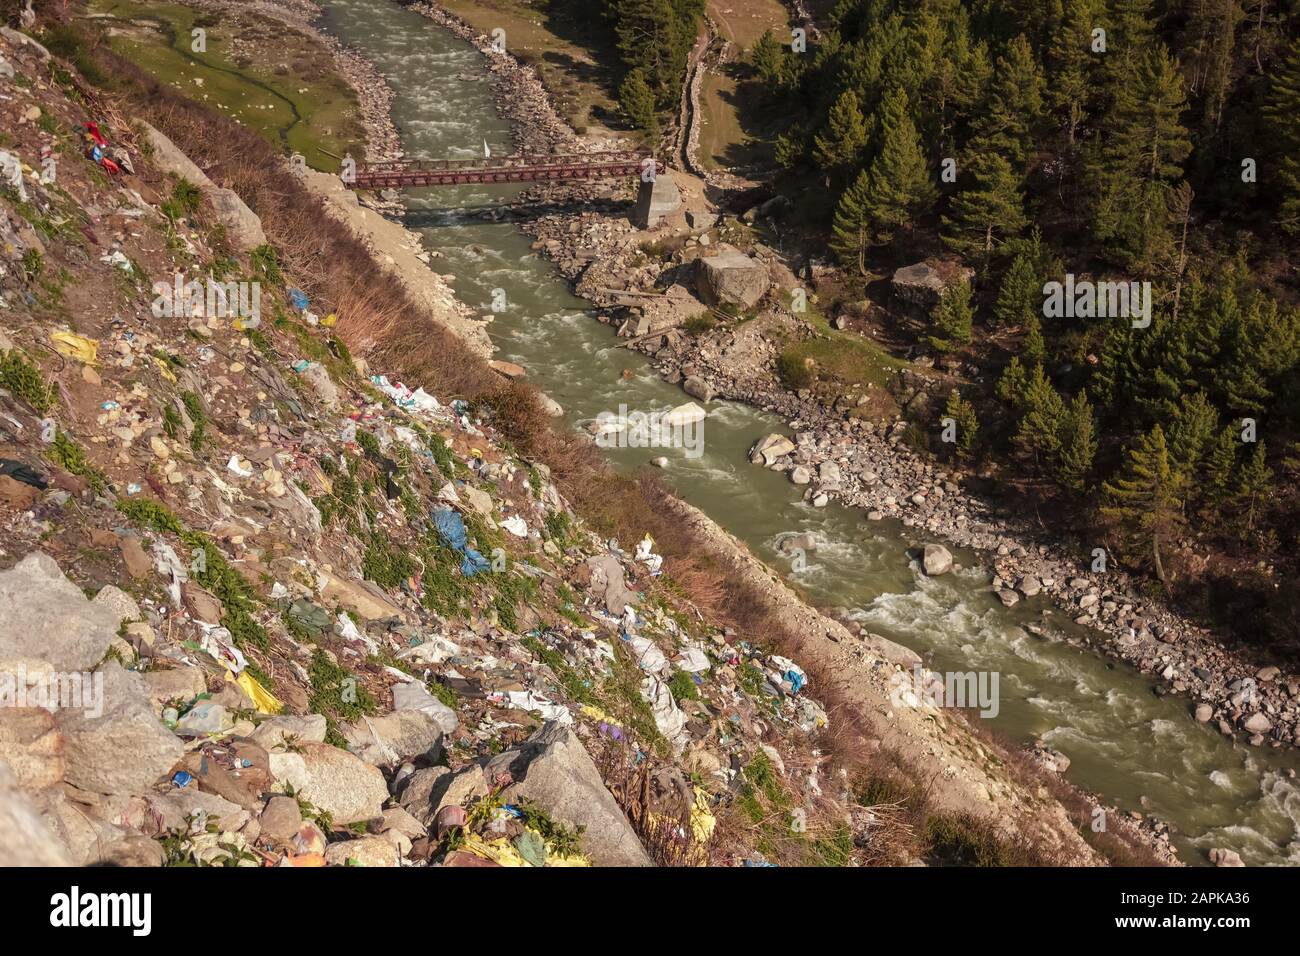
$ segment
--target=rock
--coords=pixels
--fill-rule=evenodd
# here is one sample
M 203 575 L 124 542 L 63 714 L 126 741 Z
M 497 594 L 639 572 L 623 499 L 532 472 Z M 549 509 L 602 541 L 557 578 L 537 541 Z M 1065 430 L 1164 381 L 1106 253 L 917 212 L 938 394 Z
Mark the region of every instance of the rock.
M 715 255 L 697 260 L 695 284 L 700 297 L 705 304 L 716 307 L 728 304 L 747 309 L 757 305 L 770 288 L 769 270 L 763 264 L 727 244 L 720 244 Z
M 19 786 L 7 764 L 0 760 L 0 867 L 54 866 L 72 866 L 74 862 L 64 845 L 58 840 L 27 795 Z
M 943 545 L 933 544 L 927 544 L 923 546 L 922 567 L 926 576 L 936 576 L 951 572 L 953 565 L 953 559 L 951 554 Z
M 60 784 L 65 774 L 65 740 L 57 727 L 52 713 L 41 707 L 20 707 L 0 706 L 0 763 L 8 766 L 19 785 L 30 791 L 42 790 Z
M 916 311 L 928 313 L 938 304 L 944 292 L 949 285 L 959 281 L 968 281 L 973 274 L 972 270 L 956 266 L 951 263 L 928 259 L 896 270 L 891 281 L 891 290 L 894 297 L 899 303 Z
M 102 713 L 73 709 L 59 710 L 57 721 L 66 739 L 66 781 L 82 789 L 105 794 L 141 794 L 179 760 L 184 752 L 181 743 L 159 720 L 150 704 L 147 687 L 141 675 L 124 670 L 116 661 L 110 661 L 99 670 L 103 676 Z
M 694 230 L 705 230 L 710 229 L 718 222 L 718 215 L 713 213 L 688 210 L 686 213 L 686 220 L 689 227 Z
M 818 467 L 818 477 L 820 482 L 824 485 L 838 485 L 842 478 L 840 467 L 836 462 L 827 460 L 820 463 Z
M 93 599 L 92 603 L 107 607 L 118 616 L 119 623 L 137 621 L 142 617 L 138 604 L 130 595 L 113 585 L 106 585 L 98 591 Z
M 661 424 L 673 428 L 681 428 L 701 422 L 708 416 L 706 410 L 693 402 L 689 402 L 672 409 L 661 417 Z
M 242 252 L 250 251 L 267 242 L 259 217 L 232 190 L 219 187 L 182 151 L 165 135 L 141 119 L 139 124 L 152 148 L 152 162 L 160 169 L 187 180 L 202 190 L 221 222 L 225 225 L 231 240 Z
M 310 803 L 330 813 L 334 823 L 342 825 L 365 821 L 379 816 L 389 792 L 381 771 L 350 753 L 323 743 L 305 743 L 298 754 L 272 755 L 272 770 L 276 768 L 275 757 L 300 757 L 303 775 L 301 796 Z
M 1208 857 L 1211 863 L 1218 867 L 1244 867 L 1245 865 L 1239 854 L 1235 851 L 1224 848 L 1213 848 L 1209 850 Z
M 183 665 L 184 666 L 146 671 L 143 675 L 151 705 L 156 713 L 160 712 L 166 704 L 173 701 L 187 703 L 206 691 L 205 673 L 198 667 Z
M 521 745 L 494 757 L 484 769 L 485 778 L 495 780 L 500 773 L 508 773 L 514 782 L 504 790 L 506 803 L 523 796 L 533 800 L 556 820 L 568 826 L 585 828 L 581 841 L 583 851 L 597 866 L 648 866 L 652 864 L 619 806 L 605 786 L 596 767 L 581 742 L 571 730 L 553 721 L 549 721 Z
M 773 464 L 780 458 L 792 453 L 797 449 L 795 445 L 788 437 L 773 433 L 764 437 L 755 443 L 750 450 L 749 455 L 751 462 L 760 463 L 769 466 Z
M 797 465 L 789 472 L 789 478 L 791 482 L 797 485 L 808 485 L 811 481 L 812 475 L 810 470 L 805 465 Z
M 1033 597 L 1040 593 L 1042 589 L 1042 583 L 1036 576 L 1030 575 L 1025 575 L 1018 582 L 1017 587 L 1020 592 L 1027 597 Z
M 1260 668 L 1256 673 L 1256 678 L 1261 682 L 1267 683 L 1276 680 L 1281 674 L 1280 668 L 1274 665 L 1270 665 Z
M 433 763 L 440 757 L 442 750 L 442 731 L 433 715 L 420 710 L 405 710 L 378 717 L 363 717 L 358 721 L 343 725 L 341 731 L 348 744 L 350 751 L 368 764 L 378 767 L 391 767 L 413 758 L 423 758 Z
M 41 494 L 37 488 L 4 475 L 0 479 L 0 505 L 17 511 L 24 511 L 33 507 L 40 498 Z
M 296 799 L 288 796 L 274 796 L 267 803 L 260 816 L 261 838 L 277 846 L 288 846 L 297 834 L 302 823 L 301 811 Z
M 715 395 L 713 388 L 701 378 L 695 376 L 691 376 L 686 378 L 683 384 L 683 390 L 692 397 L 704 402 L 711 402 Z
M 489 494 L 472 486 L 467 485 L 459 489 L 459 493 L 474 511 L 482 515 L 491 515 L 494 509 L 494 502 Z
M 327 721 L 323 715 L 310 714 L 305 716 L 277 716 L 264 721 L 249 735 L 251 740 L 270 752 L 279 749 L 284 749 L 288 743 L 298 744 L 305 743 L 323 743 L 327 732 Z
M 639 229 L 649 229 L 655 227 L 664 217 L 674 214 L 681 205 L 680 191 L 671 175 L 665 171 L 656 175 L 653 181 L 648 182 L 643 179 L 640 184 L 635 208 L 632 217 L 632 223 Z
M 437 699 L 421 684 L 413 682 L 394 685 L 392 692 L 395 711 L 418 711 L 428 714 L 444 734 L 453 734 L 459 725 L 459 719 L 455 711 Z
M 64 576 L 53 558 L 41 552 L 33 552 L 8 571 L 0 572 L 0 672 L 12 672 L 24 665 L 29 675 L 51 671 L 83 673 L 88 671 L 100 662 L 116 636 L 121 620 L 106 603 L 96 604 L 87 599 L 80 589 Z
M 1266 734 L 1272 730 L 1272 723 L 1268 717 L 1262 713 L 1256 712 L 1245 719 L 1242 724 L 1243 729 L 1253 734 Z
M 508 379 L 518 379 L 523 378 L 526 374 L 526 369 L 522 366 L 515 363 L 499 360 L 489 360 L 488 365 L 499 374 Z
M 538 392 L 537 397 L 544 413 L 551 417 L 559 418 L 564 416 L 564 410 L 562 406 L 549 396 L 544 393 Z
M 410 813 L 424 825 L 429 825 L 436 810 L 438 797 L 445 792 L 452 778 L 452 773 L 449 768 L 440 766 L 417 769 L 406 780 L 397 797 L 399 805 Z
M 152 793 L 145 796 L 149 808 L 161 818 L 163 829 L 174 830 L 186 828 L 190 817 L 202 817 L 208 822 L 215 822 L 223 830 L 236 830 L 242 828 L 251 818 L 250 813 L 239 805 L 216 794 L 201 790 L 193 784 L 181 789 L 172 788 L 164 793 Z
M 182 602 L 193 619 L 208 624 L 216 624 L 220 622 L 223 612 L 223 607 L 221 601 L 209 591 L 192 581 L 187 581 L 182 586 Z
M 909 670 L 916 666 L 922 664 L 922 658 L 912 650 L 902 645 L 875 634 L 867 633 L 861 637 L 862 642 L 874 656 Z
M 1009 608 L 1015 606 L 1020 600 L 1020 596 L 1018 592 L 1010 589 L 1000 589 L 995 593 L 1004 606 Z
M 397 850 L 391 842 L 379 836 L 368 836 L 357 839 L 331 844 L 325 851 L 325 862 L 331 866 L 357 865 L 367 867 L 395 867 L 399 865 L 399 858 Z
M 326 368 L 321 364 L 312 362 L 299 373 L 300 378 L 307 383 L 320 403 L 327 409 L 334 409 L 339 403 L 339 390 Z
M 1213 715 L 1213 707 L 1208 703 L 1198 703 L 1195 709 L 1195 720 L 1199 723 L 1208 723 L 1211 719 Z
M 344 579 L 328 572 L 322 572 L 317 580 L 324 605 L 331 607 L 337 604 L 348 610 L 352 610 L 366 620 L 385 620 L 403 616 L 401 608 L 376 586 L 366 581 Z

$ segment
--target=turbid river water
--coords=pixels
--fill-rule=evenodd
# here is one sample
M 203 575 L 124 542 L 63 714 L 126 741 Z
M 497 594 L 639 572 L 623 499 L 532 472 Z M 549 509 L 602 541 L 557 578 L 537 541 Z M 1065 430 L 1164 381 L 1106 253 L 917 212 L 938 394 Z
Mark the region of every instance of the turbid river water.
M 993 725 L 1018 740 L 1040 737 L 1070 757 L 1069 779 L 1122 807 L 1154 813 L 1171 824 L 1180 853 L 1190 864 L 1204 863 L 1208 847 L 1231 847 L 1251 864 L 1300 864 L 1300 788 L 1285 772 L 1300 768 L 1298 755 L 1237 744 L 1191 719 L 1187 700 L 1156 697 L 1149 681 L 1137 672 L 1056 640 L 1028 635 L 1019 625 L 1040 618 L 1049 605 L 1037 597 L 1006 610 L 988 591 L 989 576 L 975 567 L 974 555 L 956 554 L 967 570 L 932 580 L 921 574 L 906 552 L 919 541 L 899 523 L 867 522 L 861 513 L 835 505 L 813 509 L 783 476 L 748 464 L 746 452 L 757 437 L 789 428 L 773 416 L 733 403 L 708 404 L 703 455 L 689 459 L 682 449 L 610 451 L 617 465 L 633 468 L 662 453 L 671 460 L 664 474 L 679 493 L 739 537 L 822 607 L 849 607 L 872 630 L 918 651 L 935 671 L 996 671 L 1000 676 L 1000 708 Z M 526 366 L 531 380 L 562 404 L 574 425 L 607 411 L 667 409 L 688 400 L 680 390 L 660 381 L 646 359 L 621 347 L 611 329 L 599 323 L 514 224 L 486 221 L 459 211 L 512 199 L 517 186 L 473 186 L 411 191 L 407 198 L 410 217 L 463 301 L 488 314 L 494 290 L 504 290 L 507 306 L 489 327 L 500 357 Z M 388 0 L 324 0 L 325 27 L 371 60 L 397 93 L 392 109 L 408 156 L 466 158 L 482 155 L 484 141 L 498 155 L 512 150 L 510 127 L 496 110 L 482 55 L 425 18 Z M 818 545 L 799 572 L 775 545 L 790 532 L 812 532 Z M 1060 614 L 1047 618 L 1047 632 L 1065 636 L 1074 626 Z

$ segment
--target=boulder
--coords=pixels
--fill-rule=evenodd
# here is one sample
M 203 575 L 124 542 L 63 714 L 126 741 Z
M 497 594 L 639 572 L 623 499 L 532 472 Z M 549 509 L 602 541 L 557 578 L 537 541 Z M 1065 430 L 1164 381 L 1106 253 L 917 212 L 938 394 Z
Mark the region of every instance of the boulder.
M 504 791 L 505 803 L 524 797 L 534 801 L 554 819 L 571 827 L 585 827 L 580 843 L 584 852 L 597 866 L 648 866 L 653 865 L 619 806 L 605 786 L 595 765 L 581 742 L 572 730 L 554 721 L 549 721 L 522 744 L 491 759 L 483 769 L 486 779 L 495 780 L 504 772 L 514 781 Z
M 103 677 L 101 714 L 93 709 L 63 709 L 58 712 L 57 722 L 66 739 L 66 781 L 82 789 L 105 794 L 135 794 L 144 792 L 182 757 L 183 749 L 180 740 L 160 722 L 151 705 L 146 684 L 139 674 L 127 671 L 114 660 L 99 669 Z
M 330 814 L 334 823 L 342 825 L 365 821 L 379 816 L 388 794 L 387 784 L 380 770 L 347 751 L 322 743 L 302 744 L 299 754 L 272 755 L 272 769 L 276 768 L 276 757 L 296 756 L 300 758 L 302 775 L 301 797 Z
M 763 263 L 726 244 L 720 244 L 715 255 L 697 260 L 696 287 L 701 299 L 705 304 L 716 307 L 728 304 L 746 309 L 758 304 L 770 287 L 769 271 Z
M 42 707 L 0 707 L 0 763 L 7 764 L 18 784 L 31 792 L 51 787 L 61 783 L 65 772 L 64 737 L 56 726 L 53 714 Z
M 422 758 L 434 763 L 441 755 L 443 733 L 433 715 L 420 710 L 406 710 L 375 717 L 363 717 L 359 720 L 342 726 L 341 731 L 348 744 L 349 750 L 368 764 L 378 767 L 393 767 L 409 759 Z
M 147 671 L 143 675 L 151 705 L 155 712 L 161 712 L 164 705 L 171 701 L 188 702 L 207 691 L 204 673 L 199 667 L 184 665 L 183 666 Z
M 933 544 L 926 544 L 923 549 L 922 560 L 922 566 L 926 576 L 938 576 L 950 572 L 953 566 L 953 559 L 951 554 L 943 545 Z
M 63 844 L 53 833 L 26 793 L 22 790 L 6 763 L 0 759 L 0 867 L 71 866 L 74 862 Z
M 266 804 L 260 816 L 260 838 L 278 846 L 288 846 L 297 834 L 302 823 L 301 811 L 296 798 L 281 795 L 272 797 Z
M 1273 725 L 1270 719 L 1263 713 L 1256 712 L 1247 717 L 1242 723 L 1243 728 L 1253 734 L 1265 734 L 1271 731 Z
M 0 572 L 0 672 L 14 672 L 24 666 L 28 674 L 50 672 L 87 672 L 101 661 L 116 635 L 121 619 L 116 611 L 105 603 L 97 604 L 87 599 L 80 589 L 63 575 L 54 559 L 41 552 L 33 552 L 8 571 Z
M 357 865 L 367 867 L 395 867 L 399 865 L 399 858 L 397 849 L 390 841 L 378 836 L 369 836 L 356 839 L 330 844 L 325 851 L 326 865 L 335 866 Z
M 948 285 L 963 281 L 969 281 L 973 274 L 972 270 L 944 260 L 927 260 L 897 269 L 891 280 L 891 290 L 894 298 L 901 305 L 915 312 L 927 314 L 938 304 Z
M 98 591 L 92 601 L 93 604 L 105 606 L 117 614 L 120 622 L 132 622 L 140 620 L 141 614 L 138 604 L 130 595 L 113 585 L 106 585 Z
M 241 251 L 248 252 L 267 242 L 266 237 L 259 218 L 233 190 L 217 186 L 198 166 L 165 135 L 141 119 L 139 123 L 151 147 L 153 166 L 187 180 L 200 189 L 211 204 L 218 218 L 226 227 L 230 240 Z
M 268 751 L 285 748 L 287 743 L 323 743 L 327 732 L 327 721 L 323 715 L 311 714 L 304 716 L 277 716 L 264 721 L 250 734 L 250 739 Z
M 345 609 L 353 611 L 367 620 L 385 620 L 402 616 L 401 608 L 375 585 L 361 580 L 349 580 L 327 572 L 321 572 L 318 578 L 318 585 L 323 603 L 327 606 L 339 605 Z
M 715 395 L 713 388 L 704 380 L 696 376 L 689 376 L 683 383 L 683 390 L 692 397 L 704 402 L 711 402 Z
M 787 437 L 776 433 L 772 433 L 758 440 L 750 449 L 749 458 L 752 463 L 769 466 L 775 463 L 780 458 L 792 453 L 796 450 L 795 444 Z

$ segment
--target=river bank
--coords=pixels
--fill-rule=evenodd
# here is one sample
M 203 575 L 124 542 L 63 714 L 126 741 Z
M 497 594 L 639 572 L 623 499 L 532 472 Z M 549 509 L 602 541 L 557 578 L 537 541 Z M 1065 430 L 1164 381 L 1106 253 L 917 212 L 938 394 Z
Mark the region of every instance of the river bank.
M 1300 743 L 1300 677 L 1265 662 L 1252 661 L 1158 601 L 1141 595 L 1138 580 L 1116 568 L 1093 572 L 1094 553 L 1073 554 L 1022 519 L 997 513 L 997 506 L 964 490 L 959 475 L 915 453 L 902 441 L 903 420 L 874 422 L 851 416 L 845 404 L 831 407 L 786 389 L 775 374 L 778 334 L 803 323 L 779 304 L 771 305 L 764 319 L 697 334 L 675 329 L 640 338 L 632 347 L 650 356 L 667 382 L 694 379 L 706 386 L 706 397 L 741 402 L 782 416 L 793 432 L 795 448 L 770 465 L 791 475 L 810 502 L 834 500 L 865 511 L 868 521 L 894 517 L 917 533 L 916 545 L 936 539 L 981 553 L 993 576 L 992 589 L 1005 605 L 1033 599 L 1042 604 L 1040 632 L 1051 640 L 1060 616 L 1088 629 L 1086 636 L 1059 637 L 1133 666 L 1155 680 L 1155 691 L 1188 698 L 1191 719 L 1211 724 L 1227 737 L 1241 735 L 1253 746 L 1293 747 Z M 705 251 L 698 237 L 715 235 L 728 224 L 725 215 L 705 228 L 690 228 L 678 217 L 650 233 L 635 233 L 618 214 L 587 211 L 546 215 L 522 224 L 540 253 L 555 263 L 577 293 L 601 308 L 601 320 L 620 327 L 632 312 L 607 290 L 653 291 L 666 271 L 681 272 Z M 505 55 L 493 53 L 488 39 L 429 3 L 413 7 L 473 44 L 487 55 L 496 86 L 495 98 L 514 125 L 520 148 L 582 149 L 582 140 L 565 127 L 532 70 Z M 590 185 L 536 187 L 532 195 L 584 204 L 610 190 Z M 758 246 L 758 257 L 768 266 L 777 287 L 793 288 L 798 280 L 772 249 Z M 685 236 L 685 248 L 666 261 L 645 256 L 642 245 Z M 851 623 L 857 608 L 842 609 Z

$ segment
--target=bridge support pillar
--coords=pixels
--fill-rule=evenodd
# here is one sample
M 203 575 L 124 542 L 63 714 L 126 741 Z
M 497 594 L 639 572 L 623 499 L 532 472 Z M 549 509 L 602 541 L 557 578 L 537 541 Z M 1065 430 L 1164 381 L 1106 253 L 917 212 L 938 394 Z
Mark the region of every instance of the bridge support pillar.
M 665 217 L 675 212 L 682 204 L 680 193 L 670 173 L 665 170 L 657 175 L 653 181 L 641 181 L 632 223 L 639 229 L 653 228 Z

